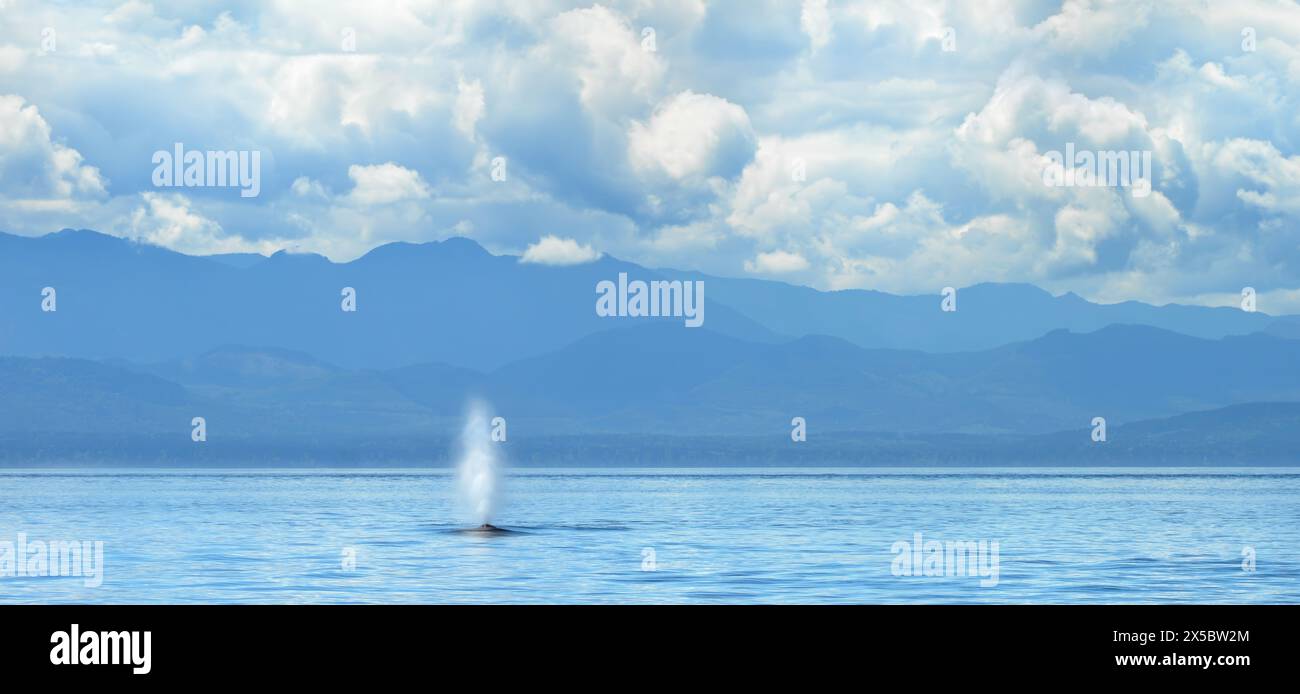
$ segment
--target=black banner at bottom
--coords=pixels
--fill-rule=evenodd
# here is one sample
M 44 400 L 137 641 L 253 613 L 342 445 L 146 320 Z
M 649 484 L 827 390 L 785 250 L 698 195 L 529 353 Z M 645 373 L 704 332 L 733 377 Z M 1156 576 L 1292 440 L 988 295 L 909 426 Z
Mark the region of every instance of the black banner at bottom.
M 504 676 L 565 672 L 565 677 L 582 679 L 587 673 L 625 665 L 633 675 L 662 682 L 658 667 L 757 676 L 844 672 L 858 678 L 891 672 L 937 680 L 1041 673 L 1056 678 L 1101 676 L 1112 680 L 1225 676 L 1239 679 L 1285 675 L 1295 660 L 1294 624 L 1300 609 L 1288 606 L 957 606 L 739 607 L 222 606 L 68 606 L 0 606 L 0 660 L 7 675 L 28 675 L 41 682 L 122 680 L 124 684 L 252 682 L 274 679 L 333 684 L 436 676 L 450 684 L 462 675 L 495 683 Z

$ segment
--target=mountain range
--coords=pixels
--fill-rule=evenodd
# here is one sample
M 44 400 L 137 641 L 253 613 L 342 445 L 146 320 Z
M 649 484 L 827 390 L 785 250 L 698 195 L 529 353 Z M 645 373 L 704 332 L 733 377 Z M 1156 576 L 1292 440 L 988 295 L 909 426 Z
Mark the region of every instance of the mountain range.
M 1300 325 L 1295 317 L 1193 306 L 1103 305 L 1025 285 L 983 284 L 957 290 L 957 312 L 942 312 L 939 296 L 899 296 L 870 291 L 825 292 L 771 281 L 723 278 L 639 266 L 608 257 L 582 265 L 552 268 L 489 253 L 469 239 L 383 246 L 348 264 L 299 254 L 190 256 L 89 231 L 65 231 L 36 238 L 0 234 L 0 434 L 0 464 L 111 459 L 184 464 L 245 461 L 434 462 L 444 459 L 469 399 L 481 398 L 508 421 L 509 450 L 527 460 L 607 464 L 729 459 L 765 464 L 932 462 L 937 464 L 1205 462 L 1206 456 L 1258 463 L 1290 460 L 1300 416 Z M 631 278 L 704 281 L 706 318 L 703 328 L 685 328 L 681 318 L 600 318 L 595 311 L 595 284 L 621 273 Z M 1110 440 L 1096 447 L 1089 438 L 1094 416 L 1107 419 Z M 190 421 L 204 416 L 210 437 L 201 447 L 190 442 Z M 793 417 L 807 421 L 808 442 L 790 447 Z M 41 311 L 43 287 L 57 288 L 57 311 Z M 355 289 L 357 311 L 340 310 L 342 288 Z
M 942 312 L 938 286 L 933 295 L 901 296 L 866 290 L 822 291 L 765 280 L 724 278 L 638 266 L 607 256 L 590 263 L 560 267 L 526 263 L 516 256 L 492 254 L 465 237 L 420 244 L 390 243 L 346 264 L 310 254 L 192 256 L 87 230 L 63 230 L 37 238 L 0 234 L 0 355 L 122 358 L 144 362 L 191 357 L 224 344 L 269 346 L 301 351 L 342 367 L 387 368 L 433 362 L 478 369 L 493 369 L 526 357 L 542 355 L 629 320 L 595 315 L 595 283 L 627 273 L 630 279 L 705 279 L 705 329 L 747 341 L 772 342 L 812 335 L 838 337 L 862 347 L 954 352 L 985 349 L 1036 338 L 1058 328 L 1084 333 L 1112 324 L 1142 324 L 1204 338 L 1296 329 L 1294 321 L 1237 309 L 1136 303 L 1094 304 L 1071 294 L 1056 297 L 1028 284 L 983 284 L 957 290 L 957 312 Z M 57 313 L 41 312 L 42 288 L 57 290 Z M 357 312 L 341 311 L 341 292 L 346 286 L 356 290 Z M 680 325 L 682 318 L 634 319 Z

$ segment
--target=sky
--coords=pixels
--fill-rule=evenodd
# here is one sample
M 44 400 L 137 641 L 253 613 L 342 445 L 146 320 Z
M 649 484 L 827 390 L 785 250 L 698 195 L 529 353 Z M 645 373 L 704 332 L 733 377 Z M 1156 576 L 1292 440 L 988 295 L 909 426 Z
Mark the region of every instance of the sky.
M 349 261 L 384 243 L 465 237 L 532 263 L 575 265 L 609 255 L 646 265 L 777 280 L 824 289 L 863 288 L 918 295 L 983 282 L 1023 282 L 1100 301 L 1237 305 L 1244 286 L 1257 289 L 1259 311 L 1300 314 L 1300 8 L 1290 1 L 1038 1 L 616 0 L 594 5 L 533 0 L 124 2 L 0 0 L 0 231 L 35 236 L 65 228 L 88 228 L 193 254 L 289 250 Z M 258 152 L 259 195 L 244 198 L 236 188 L 156 186 L 154 154 L 178 143 L 187 150 Z M 1149 151 L 1153 168 L 1149 195 L 1128 187 L 1050 186 L 1043 173 L 1069 144 L 1082 151 Z

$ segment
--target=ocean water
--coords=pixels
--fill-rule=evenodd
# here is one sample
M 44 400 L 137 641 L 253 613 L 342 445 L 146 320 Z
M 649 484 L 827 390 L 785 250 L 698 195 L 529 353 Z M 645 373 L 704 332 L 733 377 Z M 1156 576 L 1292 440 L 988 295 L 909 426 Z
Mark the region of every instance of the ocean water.
M 88 588 L 83 576 L 0 576 L 0 602 L 185 603 L 702 603 L 1300 603 L 1300 470 L 1294 469 L 773 469 L 512 470 L 494 523 L 515 532 L 490 534 L 460 532 L 471 523 L 458 516 L 454 475 L 449 470 L 169 471 L 0 471 L 0 541 L 103 541 L 103 585 Z M 900 542 L 913 543 L 918 532 L 924 540 L 998 542 L 996 583 L 965 575 L 902 575 Z M 1254 571 L 1243 570 L 1243 561 L 1254 556 Z

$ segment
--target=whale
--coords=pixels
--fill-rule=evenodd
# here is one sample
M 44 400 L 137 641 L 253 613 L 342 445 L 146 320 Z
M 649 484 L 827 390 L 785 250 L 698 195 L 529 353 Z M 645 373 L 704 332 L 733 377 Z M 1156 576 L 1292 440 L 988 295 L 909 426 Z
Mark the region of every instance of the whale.
M 494 535 L 515 534 L 519 531 L 510 530 L 493 525 L 489 523 L 484 523 L 475 527 L 460 529 L 456 532 L 472 534 Z

